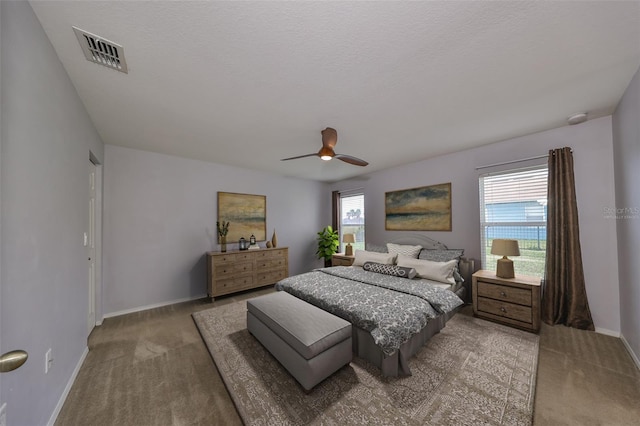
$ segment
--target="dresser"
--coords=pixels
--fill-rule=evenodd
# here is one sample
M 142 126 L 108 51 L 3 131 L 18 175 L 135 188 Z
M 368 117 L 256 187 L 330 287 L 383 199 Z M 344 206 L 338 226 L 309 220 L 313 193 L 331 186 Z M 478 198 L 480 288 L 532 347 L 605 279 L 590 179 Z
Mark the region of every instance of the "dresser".
M 473 311 L 475 316 L 534 332 L 538 332 L 540 328 L 540 314 L 541 308 L 540 277 L 518 275 L 514 278 L 498 278 L 494 271 L 480 270 L 472 275 L 472 293 Z
M 331 262 L 331 266 L 350 266 L 353 264 L 355 257 L 353 256 L 348 256 L 343 253 L 337 253 L 332 256 Z
M 207 252 L 208 278 L 208 295 L 212 301 L 218 296 L 273 284 L 282 279 L 288 277 L 288 247 L 266 249 L 222 252 Z

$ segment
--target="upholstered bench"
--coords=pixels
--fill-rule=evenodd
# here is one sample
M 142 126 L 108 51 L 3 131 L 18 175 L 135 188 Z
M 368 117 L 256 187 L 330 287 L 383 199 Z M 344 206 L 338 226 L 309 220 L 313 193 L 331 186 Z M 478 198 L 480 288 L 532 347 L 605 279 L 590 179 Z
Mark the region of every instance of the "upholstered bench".
M 352 360 L 352 332 L 350 323 L 316 307 L 283 291 L 282 291 L 247 300 L 247 329 L 289 372 L 302 386 L 308 392 L 316 385 Z

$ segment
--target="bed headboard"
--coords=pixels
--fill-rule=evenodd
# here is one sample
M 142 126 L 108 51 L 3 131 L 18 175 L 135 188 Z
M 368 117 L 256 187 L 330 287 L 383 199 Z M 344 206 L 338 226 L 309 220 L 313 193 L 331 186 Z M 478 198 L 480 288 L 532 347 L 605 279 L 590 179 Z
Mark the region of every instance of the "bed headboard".
M 414 245 L 419 245 L 426 249 L 447 249 L 448 247 L 444 244 L 438 241 L 423 235 L 415 234 L 417 235 L 406 235 L 398 237 L 392 241 L 388 241 L 395 244 Z

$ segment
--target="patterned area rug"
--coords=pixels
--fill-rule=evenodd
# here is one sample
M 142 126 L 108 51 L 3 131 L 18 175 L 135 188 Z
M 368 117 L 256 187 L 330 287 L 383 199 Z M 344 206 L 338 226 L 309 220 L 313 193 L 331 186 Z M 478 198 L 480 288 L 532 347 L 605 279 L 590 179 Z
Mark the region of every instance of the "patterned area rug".
M 464 313 L 457 313 L 439 334 L 433 337 L 410 362 L 412 377 L 384 378 L 376 367 L 358 358 L 321 383 L 307 394 L 278 362 L 246 329 L 246 302 L 242 301 L 194 313 L 194 320 L 220 372 L 244 423 L 250 425 L 364 424 L 369 425 L 530 425 L 532 421 L 539 339 L 537 335 L 474 318 Z

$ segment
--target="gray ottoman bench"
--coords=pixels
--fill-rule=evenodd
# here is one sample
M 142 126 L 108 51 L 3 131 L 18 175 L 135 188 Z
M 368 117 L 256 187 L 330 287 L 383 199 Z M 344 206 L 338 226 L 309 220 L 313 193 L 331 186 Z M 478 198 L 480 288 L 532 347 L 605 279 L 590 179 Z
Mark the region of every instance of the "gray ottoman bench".
M 352 332 L 350 323 L 316 307 L 283 291 L 281 291 L 247 300 L 247 329 L 289 372 L 302 386 L 308 392 L 316 385 L 352 360 Z

